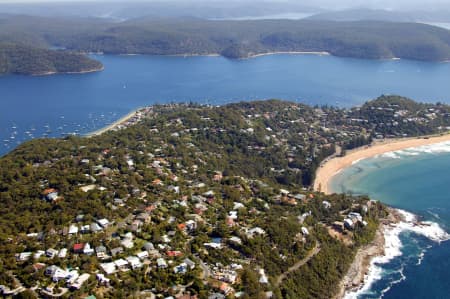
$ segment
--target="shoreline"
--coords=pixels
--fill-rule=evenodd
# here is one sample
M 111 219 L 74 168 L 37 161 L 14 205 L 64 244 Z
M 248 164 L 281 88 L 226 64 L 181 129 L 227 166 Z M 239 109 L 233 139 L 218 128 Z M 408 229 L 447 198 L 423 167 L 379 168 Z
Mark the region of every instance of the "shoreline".
M 153 54 L 131 53 L 127 53 L 111 54 L 109 55 L 126 56 L 151 56 L 172 57 L 223 57 L 229 59 L 238 60 L 242 60 L 249 59 L 266 56 L 275 55 L 281 55 L 285 54 L 290 55 L 309 55 L 328 56 L 332 56 L 332 54 L 328 52 L 324 51 L 276 51 L 274 52 L 267 52 L 249 55 L 244 57 L 232 58 L 223 55 L 219 53 L 207 53 L 201 54 L 197 53 L 175 54 Z M 102 53 L 90 53 L 93 55 L 105 55 Z
M 88 138 L 100 135 L 105 133 L 108 131 L 113 130 L 127 123 L 132 119 L 135 117 L 139 116 L 139 112 L 146 108 L 139 108 L 129 112 L 129 113 L 123 116 L 114 122 L 110 124 L 95 131 L 88 133 L 84 135 L 83 136 Z
M 368 275 L 369 275 L 374 258 L 384 256 L 386 248 L 386 239 L 385 232 L 397 224 L 404 220 L 404 217 L 400 214 L 398 210 L 388 207 L 388 216 L 384 219 L 380 219 L 380 223 L 373 240 L 368 244 L 358 250 L 355 255 L 352 263 L 347 272 L 341 280 L 338 293 L 334 297 L 334 299 L 340 299 L 347 298 L 346 296 L 350 292 L 354 292 L 360 290 L 365 285 Z
M 358 148 L 348 151 L 346 155 L 342 157 L 334 157 L 328 160 L 325 160 L 316 171 L 316 177 L 314 181 L 313 189 L 327 194 L 333 193 L 331 186 L 331 182 L 334 176 L 344 169 L 349 167 L 359 161 L 365 159 L 374 157 L 378 155 L 390 152 L 423 146 L 433 144 L 450 141 L 450 133 L 444 133 L 446 134 L 429 136 L 395 139 L 385 139 L 381 141 L 376 141 L 369 145 Z
M 347 272 L 341 280 L 338 286 L 338 291 L 333 299 L 356 299 L 359 295 L 369 291 L 374 282 L 378 281 L 382 265 L 388 263 L 393 259 L 402 255 L 401 250 L 403 244 L 399 237 L 402 232 L 406 231 L 410 231 L 422 236 L 438 244 L 442 242 L 450 239 L 450 235 L 437 224 L 429 221 L 421 221 L 419 217 L 404 210 L 387 207 L 388 213 L 387 217 L 381 219 L 374 239 L 367 245 L 359 249 L 355 255 L 354 259 Z M 402 280 L 394 282 L 395 284 Z
M 225 56 L 220 53 L 205 53 L 201 54 L 197 53 L 164 54 L 133 53 L 109 53 L 105 54 L 104 52 L 88 52 L 84 54 L 90 55 L 94 55 L 103 56 L 107 55 L 120 56 L 145 56 L 178 57 L 221 57 L 233 60 L 243 60 L 266 56 L 275 55 L 281 55 L 285 54 L 290 55 L 308 55 L 327 56 L 331 56 L 339 58 L 349 58 L 363 60 L 388 61 L 408 60 L 411 61 L 421 61 L 423 60 L 412 59 L 397 57 L 385 57 L 371 58 L 365 57 L 343 56 L 336 55 L 331 53 L 327 51 L 275 51 L 248 55 L 243 57 L 229 57 Z M 435 63 L 449 63 L 450 60 L 425 60 L 422 62 Z
M 31 76 L 37 76 L 35 77 L 43 76 L 47 76 L 63 74 L 85 74 L 89 73 L 100 72 L 104 70 L 105 68 L 102 64 L 102 67 L 98 68 L 80 71 L 68 72 L 63 72 L 51 71 L 43 73 L 31 74 Z
M 277 55 L 281 55 L 285 54 L 292 55 L 310 55 L 327 56 L 331 56 L 331 53 L 324 51 L 277 51 L 273 52 L 262 53 L 250 55 L 247 57 L 242 59 L 248 59 L 260 57 L 264 56 Z
M 394 257 L 392 254 L 392 238 L 397 237 L 400 232 L 404 230 L 408 230 L 415 231 L 435 241 L 439 241 L 427 235 L 426 231 L 419 231 L 430 225 L 417 220 L 416 216 L 405 211 L 397 209 L 391 207 L 387 207 L 389 214 L 385 219 L 381 219 L 374 238 L 371 243 L 358 249 L 347 272 L 342 278 L 339 284 L 337 293 L 333 299 L 352 299 L 357 298 L 358 293 L 366 291 L 374 281 L 377 269 L 376 263 L 385 263 Z M 385 153 L 429 145 L 437 144 L 450 141 L 450 132 L 445 134 L 408 138 L 379 140 L 368 145 L 348 151 L 346 155 L 342 157 L 336 156 L 331 156 L 325 160 L 318 169 L 316 173 L 316 179 L 314 182 L 314 190 L 328 194 L 334 193 L 331 187 L 331 182 L 334 176 L 343 170 L 364 159 L 372 158 Z M 444 239 L 448 239 L 448 234 Z

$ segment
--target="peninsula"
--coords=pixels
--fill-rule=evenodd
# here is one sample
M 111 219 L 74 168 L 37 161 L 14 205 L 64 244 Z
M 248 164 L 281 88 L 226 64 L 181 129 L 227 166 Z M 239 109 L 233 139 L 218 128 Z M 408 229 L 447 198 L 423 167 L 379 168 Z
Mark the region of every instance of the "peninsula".
M 65 73 L 83 73 L 94 72 L 103 70 L 103 65 L 99 62 L 89 58 L 81 54 L 64 51 L 49 50 L 21 44 L 7 43 L 0 42 L 0 74 L 40 75 L 47 75 Z
M 360 107 L 348 109 L 332 107 L 313 107 L 296 103 L 273 100 L 239 103 L 213 107 L 193 104 L 172 104 L 142 108 L 89 138 L 72 136 L 62 139 L 36 139 L 24 144 L 0 159 L 0 214 L 0 290 L 4 296 L 23 293 L 30 297 L 84 296 L 91 295 L 106 298 L 140 297 L 211 298 L 239 297 L 244 298 L 331 298 L 338 295 L 338 287 L 346 275 L 353 276 L 352 261 L 361 259 L 357 254 L 377 239 L 377 230 L 390 214 L 387 207 L 366 197 L 341 194 L 326 194 L 312 190 L 315 174 L 322 162 L 339 148 L 346 150 L 369 144 L 375 139 L 438 133 L 450 125 L 450 106 L 439 104 L 422 104 L 397 96 L 383 96 Z

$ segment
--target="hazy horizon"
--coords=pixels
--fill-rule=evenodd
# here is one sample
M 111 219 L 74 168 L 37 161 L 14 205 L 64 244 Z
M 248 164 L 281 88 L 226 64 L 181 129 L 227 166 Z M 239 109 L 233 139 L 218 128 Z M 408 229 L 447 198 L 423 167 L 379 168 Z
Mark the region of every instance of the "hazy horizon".
M 260 19 L 264 18 L 301 19 L 319 13 L 358 9 L 379 10 L 410 14 L 407 18 L 403 18 L 402 21 L 409 20 L 435 22 L 450 22 L 450 0 L 430 0 L 426 2 L 415 0 L 398 0 L 394 2 L 386 0 L 342 0 L 338 1 L 326 0 L 308 0 L 299 2 L 292 0 L 207 0 L 134 0 L 125 2 L 113 0 L 0 0 L 0 13 L 33 15 L 40 16 L 52 16 L 93 17 L 123 20 L 147 16 L 174 17 L 195 17 L 207 19 Z
M 304 6 L 308 7 L 327 8 L 325 9 L 335 10 L 361 8 L 391 10 L 431 10 L 446 7 L 450 8 L 450 0 L 431 0 L 427 1 L 413 0 L 398 0 L 394 1 L 384 0 L 341 0 L 337 1 L 329 0 L 308 0 L 300 2 L 291 0 L 231 0 L 227 1 L 219 0 L 211 0 L 207 1 L 201 0 L 134 0 L 130 1 L 106 0 L 0 0 L 0 4 L 36 4 L 59 3 L 73 4 L 100 3 L 112 3 L 124 5 L 153 3 L 162 4 L 181 4 L 192 3 L 215 4 L 223 4 L 227 3 L 232 5 L 241 4 L 247 5 L 252 4 L 258 5 L 274 3 Z

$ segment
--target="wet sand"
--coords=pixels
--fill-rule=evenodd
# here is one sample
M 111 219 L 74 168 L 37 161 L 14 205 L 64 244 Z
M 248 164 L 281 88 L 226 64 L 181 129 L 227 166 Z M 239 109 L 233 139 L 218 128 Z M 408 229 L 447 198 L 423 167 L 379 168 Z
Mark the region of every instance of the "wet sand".
M 381 141 L 377 141 L 372 144 L 371 145 L 349 151 L 347 151 L 346 155 L 342 157 L 337 157 L 330 159 L 322 164 L 318 169 L 316 173 L 316 177 L 314 183 L 314 190 L 328 194 L 332 193 L 330 186 L 330 182 L 333 177 L 342 170 L 363 159 L 374 157 L 384 153 L 433 144 L 450 141 L 450 134 L 444 134 L 444 135 L 421 137 L 417 138 L 393 139 L 386 139 Z

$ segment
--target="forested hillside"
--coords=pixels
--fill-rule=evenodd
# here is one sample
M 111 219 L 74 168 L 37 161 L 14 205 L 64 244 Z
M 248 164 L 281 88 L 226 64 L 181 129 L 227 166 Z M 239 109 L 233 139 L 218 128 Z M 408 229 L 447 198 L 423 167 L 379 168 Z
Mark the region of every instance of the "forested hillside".
M 49 50 L 9 43 L 0 43 L 0 74 L 8 74 L 41 75 L 57 73 L 73 73 L 94 71 L 102 69 L 102 64 L 83 55 L 74 53 L 59 51 Z
M 310 20 L 212 21 L 190 18 L 173 19 L 143 18 L 119 22 L 109 22 L 104 20 L 64 19 L 2 16 L 0 24 L 0 39 L 6 41 L 31 43 L 49 46 L 56 46 L 82 52 L 100 52 L 112 54 L 154 54 L 158 55 L 179 54 L 219 54 L 232 58 L 245 58 L 256 54 L 281 51 L 325 51 L 337 56 L 375 59 L 399 57 L 400 58 L 433 61 L 441 61 L 450 59 L 450 31 L 423 24 L 369 21 L 351 22 L 341 22 Z
M 138 121 L 123 125 L 122 129 L 87 138 L 70 136 L 64 139 L 37 139 L 24 144 L 0 159 L 0 282 L 2 292 L 27 289 L 34 290 L 45 297 L 53 297 L 61 292 L 76 299 L 90 293 L 99 298 L 136 298 L 154 295 L 159 297 L 195 295 L 199 298 L 222 298 L 221 294 L 243 294 L 241 298 L 259 299 L 270 293 L 275 298 L 332 298 L 337 292 L 337 285 L 347 271 L 357 249 L 373 239 L 379 223 L 387 214 L 384 206 L 365 197 L 314 192 L 310 188 L 317 166 L 338 147 L 349 148 L 368 143 L 372 138 L 438 133 L 450 125 L 449 106 L 440 104 L 422 104 L 397 96 L 383 96 L 357 108 L 313 107 L 296 103 L 273 100 L 238 103 L 219 107 L 181 104 L 146 107 L 137 112 Z M 72 281 L 73 275 L 87 278 L 79 284 Z

